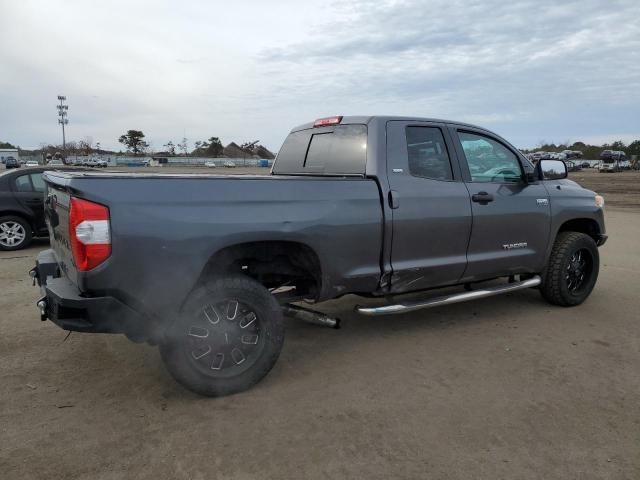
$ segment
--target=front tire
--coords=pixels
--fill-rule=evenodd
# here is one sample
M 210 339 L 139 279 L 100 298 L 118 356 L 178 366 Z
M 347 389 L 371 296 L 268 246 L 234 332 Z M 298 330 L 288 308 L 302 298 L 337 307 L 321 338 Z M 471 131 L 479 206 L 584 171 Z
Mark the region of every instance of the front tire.
M 284 328 L 281 307 L 268 290 L 253 279 L 239 275 L 217 278 L 198 288 L 191 294 L 176 322 L 168 328 L 160 348 L 161 357 L 170 373 L 183 386 L 201 395 L 214 397 L 228 395 L 246 390 L 258 383 L 272 368 L 276 362 L 284 343 Z
M 0 217 L 0 250 L 11 251 L 25 248 L 31 243 L 32 235 L 31 226 L 22 218 L 15 216 L 7 216 L 3 217 Z
M 596 283 L 599 271 L 599 253 L 595 242 L 589 235 L 578 232 L 560 232 L 557 237 L 552 250 L 547 267 L 542 277 L 541 294 L 551 304 L 568 307 L 578 305 L 584 302 L 591 293 Z

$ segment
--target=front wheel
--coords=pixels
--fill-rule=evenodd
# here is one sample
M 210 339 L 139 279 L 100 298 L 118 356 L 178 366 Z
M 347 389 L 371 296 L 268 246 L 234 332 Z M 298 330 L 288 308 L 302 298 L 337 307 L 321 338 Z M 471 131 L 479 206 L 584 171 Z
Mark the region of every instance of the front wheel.
M 542 277 L 541 294 L 550 303 L 562 306 L 574 306 L 583 303 L 591 293 L 597 280 L 599 269 L 599 253 L 595 241 L 587 234 L 576 232 L 560 232 L 556 238 L 548 264 Z
M 283 346 L 284 336 L 283 316 L 280 305 L 267 289 L 249 277 L 237 275 L 226 277 L 216 278 L 193 292 L 184 307 L 180 316 L 168 330 L 160 347 L 161 356 L 169 371 L 176 380 L 188 389 L 205 396 L 223 396 L 246 390 L 260 381 L 273 367 Z

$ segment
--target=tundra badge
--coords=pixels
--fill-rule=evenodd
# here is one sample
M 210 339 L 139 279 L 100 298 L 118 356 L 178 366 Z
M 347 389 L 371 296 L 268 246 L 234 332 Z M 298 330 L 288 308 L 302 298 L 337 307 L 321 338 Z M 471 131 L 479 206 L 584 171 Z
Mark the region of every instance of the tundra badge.
M 503 244 L 503 249 L 507 250 L 518 249 L 522 249 L 527 247 L 527 242 L 518 242 L 520 243 Z

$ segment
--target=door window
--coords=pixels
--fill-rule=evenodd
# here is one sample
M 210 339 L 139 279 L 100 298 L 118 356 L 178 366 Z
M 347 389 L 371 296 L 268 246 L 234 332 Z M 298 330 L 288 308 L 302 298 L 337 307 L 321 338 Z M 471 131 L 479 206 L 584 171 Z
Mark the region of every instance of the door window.
M 45 183 L 43 179 L 42 173 L 38 173 L 36 174 L 32 174 L 30 175 L 34 190 L 37 192 L 44 192 L 45 190 Z
M 522 179 L 522 171 L 520 163 L 516 155 L 506 147 L 500 143 L 488 137 L 468 132 L 457 132 L 468 164 L 472 181 L 477 182 L 512 183 L 520 182 Z
M 448 181 L 453 179 L 451 164 L 446 146 L 441 130 L 434 127 L 408 126 L 406 129 L 406 135 L 409 170 L 411 175 L 425 178 Z
M 22 175 L 16 178 L 15 181 L 16 190 L 19 192 L 32 192 L 33 190 L 32 183 L 31 185 L 30 175 Z

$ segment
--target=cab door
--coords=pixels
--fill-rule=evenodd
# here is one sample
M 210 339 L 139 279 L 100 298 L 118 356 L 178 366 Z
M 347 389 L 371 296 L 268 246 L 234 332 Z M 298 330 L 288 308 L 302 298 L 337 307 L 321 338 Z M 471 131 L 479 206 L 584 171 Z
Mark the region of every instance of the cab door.
M 390 189 L 387 200 L 391 206 L 392 224 L 391 257 L 392 274 L 391 291 L 400 293 L 456 283 L 463 274 L 467 263 L 466 254 L 471 228 L 471 210 L 469 194 L 461 176 L 449 135 L 444 124 L 427 122 L 389 121 L 387 125 L 387 173 Z
M 550 202 L 546 188 L 539 182 L 526 182 L 525 168 L 533 168 L 516 150 L 500 138 L 481 129 L 452 127 L 450 131 L 453 138 L 471 200 L 473 223 L 467 255 L 468 264 L 462 280 L 467 281 L 519 273 L 536 273 L 542 270 L 549 238 L 551 221 Z

